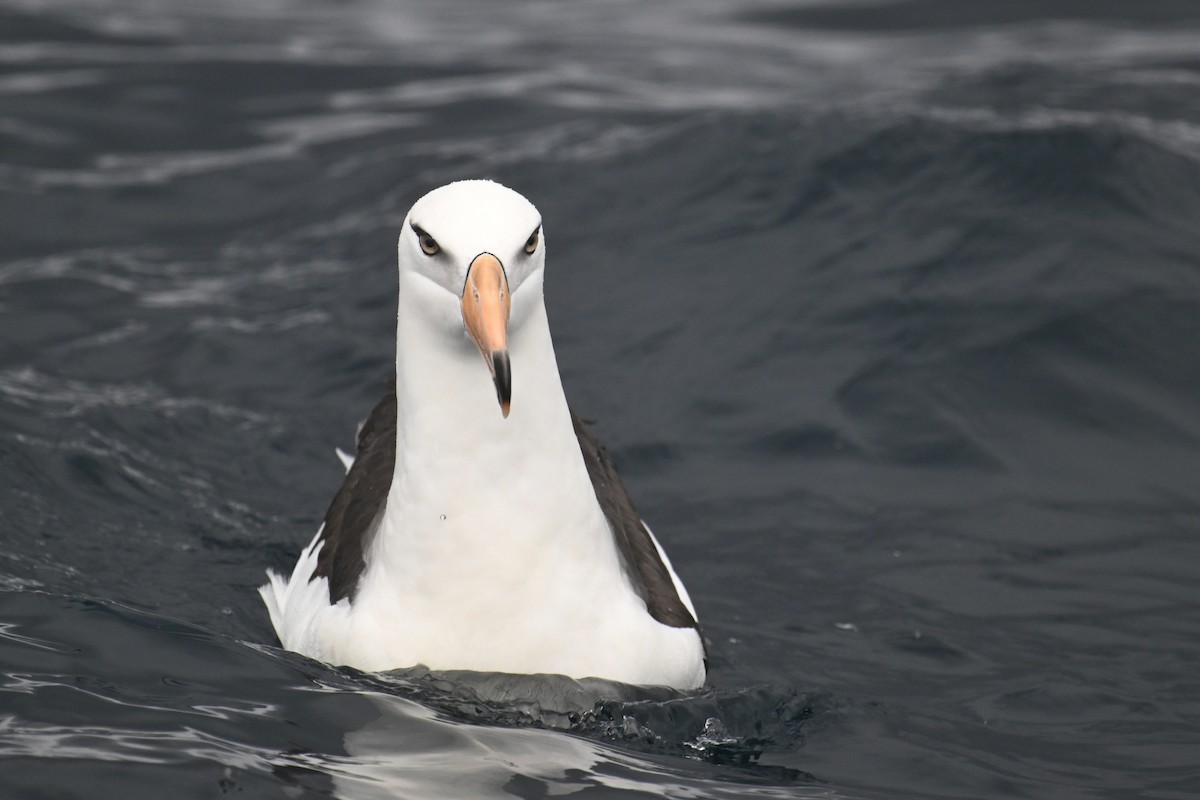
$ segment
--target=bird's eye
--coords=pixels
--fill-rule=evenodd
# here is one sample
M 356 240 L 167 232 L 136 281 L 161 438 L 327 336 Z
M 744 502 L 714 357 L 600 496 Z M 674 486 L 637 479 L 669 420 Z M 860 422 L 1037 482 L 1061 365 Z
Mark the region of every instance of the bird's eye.
M 421 249 L 426 255 L 431 256 L 438 254 L 441 249 L 436 240 L 420 228 L 413 226 L 413 230 L 417 237 Z
M 540 227 L 534 231 L 527 240 L 524 246 L 524 252 L 527 254 L 533 254 L 536 250 L 538 246 L 540 237 Z

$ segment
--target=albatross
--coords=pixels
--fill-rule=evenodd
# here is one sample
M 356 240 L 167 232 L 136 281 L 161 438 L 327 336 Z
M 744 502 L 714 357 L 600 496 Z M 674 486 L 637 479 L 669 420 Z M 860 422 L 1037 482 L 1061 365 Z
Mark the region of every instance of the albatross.
M 706 652 L 693 604 L 660 544 L 641 520 L 607 452 L 569 407 L 561 385 L 544 302 L 545 243 L 540 213 L 524 196 L 495 182 L 477 180 L 452 183 L 425 194 L 409 211 L 399 236 L 395 384 L 360 427 L 355 455 L 314 539 L 302 552 L 289 578 L 268 569 L 269 582 L 259 590 L 283 647 L 329 663 L 373 671 L 410 667 L 602 678 L 625 683 L 695 689 L 706 680 Z

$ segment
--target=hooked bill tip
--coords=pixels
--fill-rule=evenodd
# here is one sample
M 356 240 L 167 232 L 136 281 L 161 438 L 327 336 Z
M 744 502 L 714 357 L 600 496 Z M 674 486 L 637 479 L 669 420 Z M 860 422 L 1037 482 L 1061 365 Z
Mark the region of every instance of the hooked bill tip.
M 511 406 L 511 369 L 509 356 L 507 350 L 501 350 L 492 354 L 492 370 L 499 403 L 504 417 L 508 417 Z

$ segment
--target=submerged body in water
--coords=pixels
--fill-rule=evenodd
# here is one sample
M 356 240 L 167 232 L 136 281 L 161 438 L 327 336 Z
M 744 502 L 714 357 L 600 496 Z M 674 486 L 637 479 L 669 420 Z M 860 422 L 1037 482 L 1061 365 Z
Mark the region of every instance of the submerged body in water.
M 289 580 L 273 573 L 261 592 L 283 646 L 329 662 L 377 671 L 412 666 L 518 673 L 551 673 L 688 689 L 704 685 L 706 654 L 691 600 L 654 536 L 641 521 L 607 454 L 566 405 L 550 336 L 542 290 L 545 261 L 539 213 L 527 200 L 509 189 L 487 181 L 462 181 L 433 191 L 413 205 L 399 240 L 399 303 L 395 389 L 375 409 L 360 431 L 356 456 L 316 538 L 302 554 Z

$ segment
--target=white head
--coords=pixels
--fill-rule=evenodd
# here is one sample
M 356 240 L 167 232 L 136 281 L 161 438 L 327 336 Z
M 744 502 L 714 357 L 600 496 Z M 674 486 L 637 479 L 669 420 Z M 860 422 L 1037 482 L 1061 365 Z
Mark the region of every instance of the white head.
M 398 243 L 398 264 L 402 289 L 409 278 L 435 291 L 421 293 L 429 299 L 423 305 L 431 320 L 449 335 L 465 333 L 474 341 L 492 374 L 503 415 L 508 416 L 511 393 L 511 379 L 508 350 L 508 329 L 518 327 L 541 296 L 544 255 L 540 213 L 520 194 L 492 181 L 472 180 L 452 183 L 431 191 L 416 202 L 407 215 Z

